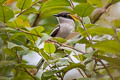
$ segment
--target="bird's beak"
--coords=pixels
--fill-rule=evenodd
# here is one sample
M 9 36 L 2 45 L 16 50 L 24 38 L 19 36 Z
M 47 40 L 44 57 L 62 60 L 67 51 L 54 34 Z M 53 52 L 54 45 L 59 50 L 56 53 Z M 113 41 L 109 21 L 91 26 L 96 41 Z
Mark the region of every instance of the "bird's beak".
M 54 14 L 53 16 L 58 17 L 58 14 Z
M 79 20 L 77 16 L 75 15 L 70 14 L 70 15 L 74 20 L 78 22 Z

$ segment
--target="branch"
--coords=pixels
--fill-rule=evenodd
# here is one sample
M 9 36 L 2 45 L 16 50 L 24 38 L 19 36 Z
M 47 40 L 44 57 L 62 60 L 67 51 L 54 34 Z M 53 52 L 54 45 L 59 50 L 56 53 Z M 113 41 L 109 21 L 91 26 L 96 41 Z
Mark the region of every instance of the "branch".
M 17 30 L 18 30 L 27 34 L 39 37 L 41 38 L 41 36 L 36 34 L 31 33 L 22 29 L 18 28 Z
M 30 7 L 21 11 L 16 17 L 18 17 L 25 12 L 31 8 L 32 8 L 32 6 L 36 5 L 38 3 L 42 2 L 42 0 L 40 0 L 38 1 L 30 6 Z
M 112 0 L 110 4 L 109 2 L 109 4 L 105 6 L 105 9 L 103 13 L 102 11 L 102 13 L 98 15 L 96 19 L 92 22 L 93 24 L 96 23 L 105 11 L 112 5 L 114 0 Z M 104 63 L 100 60 L 98 61 L 103 65 L 111 79 L 114 80 L 112 76 Z M 86 27 L 85 27 L 83 22 L 79 16 L 78 17 L 78 18 L 82 25 L 85 31 L 87 30 Z M 72 0 L 70 0 L 72 10 L 73 8 L 74 10 L 74 6 Z M 90 42 L 92 43 L 92 40 L 89 35 L 87 31 L 87 35 Z M 93 50 L 95 50 L 94 47 Z
M 110 3 L 105 6 L 104 11 L 99 14 L 92 22 L 94 25 L 106 11 L 109 7 L 113 4 L 114 0 L 112 0 Z
M 75 49 L 75 48 L 65 44 L 59 43 L 53 40 L 49 39 L 48 41 L 55 43 L 63 47 L 66 47 L 74 50 L 79 52 L 83 54 L 88 54 L 84 52 L 77 49 Z
M 112 76 L 107 67 L 100 59 L 99 62 L 103 65 L 111 79 L 114 80 Z
M 38 14 L 37 15 L 34 22 L 33 23 L 32 27 L 37 26 L 38 23 L 40 19 L 40 13 Z
M 77 15 L 78 18 L 80 23 L 81 23 L 84 30 L 86 31 L 88 39 L 89 39 L 90 43 L 92 43 L 92 39 L 90 37 L 88 32 L 87 31 L 86 27 L 85 27 L 82 19 Z M 70 0 L 71 8 L 74 9 L 74 5 L 72 1 L 73 0 Z

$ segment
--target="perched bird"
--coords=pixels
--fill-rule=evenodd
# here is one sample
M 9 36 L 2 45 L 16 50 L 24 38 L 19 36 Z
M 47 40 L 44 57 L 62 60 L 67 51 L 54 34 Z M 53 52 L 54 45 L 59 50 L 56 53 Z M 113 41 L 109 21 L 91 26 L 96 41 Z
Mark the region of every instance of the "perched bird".
M 53 15 L 56 16 L 59 24 L 57 26 L 51 33 L 51 35 L 50 33 L 51 37 L 56 37 L 67 38 L 75 29 L 75 18 L 77 20 L 75 16 L 70 14 L 71 13 L 63 12 L 61 13 Z M 41 64 L 38 66 L 42 66 L 43 62 L 44 64 L 44 59 L 42 58 L 39 64 Z
M 65 38 L 75 30 L 75 21 L 74 23 L 75 19 L 75 16 L 71 15 L 72 14 L 65 12 L 63 12 L 61 13 L 53 15 L 56 16 L 58 21 L 58 24 L 56 28 L 52 31 L 51 36 L 52 37 L 58 37 Z

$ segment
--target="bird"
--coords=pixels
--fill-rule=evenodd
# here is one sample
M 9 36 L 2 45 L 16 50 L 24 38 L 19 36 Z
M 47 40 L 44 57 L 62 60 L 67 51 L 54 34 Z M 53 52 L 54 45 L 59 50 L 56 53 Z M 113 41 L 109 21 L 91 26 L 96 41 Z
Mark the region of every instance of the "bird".
M 66 12 L 62 12 L 54 15 L 56 18 L 57 16 L 58 24 L 55 29 L 51 32 L 50 36 L 52 37 L 56 37 L 67 38 L 75 29 L 75 21 L 77 21 L 77 20 L 76 16 L 69 14 L 71 13 Z M 42 58 L 40 61 L 40 66 L 42 66 L 42 64 L 43 64 L 45 60 Z
M 75 29 L 75 19 L 76 17 L 67 12 L 64 12 L 56 14 L 53 16 L 57 17 L 58 23 L 58 24 L 55 29 L 51 32 L 50 36 L 52 37 L 56 37 L 67 38 L 69 34 L 70 35 Z

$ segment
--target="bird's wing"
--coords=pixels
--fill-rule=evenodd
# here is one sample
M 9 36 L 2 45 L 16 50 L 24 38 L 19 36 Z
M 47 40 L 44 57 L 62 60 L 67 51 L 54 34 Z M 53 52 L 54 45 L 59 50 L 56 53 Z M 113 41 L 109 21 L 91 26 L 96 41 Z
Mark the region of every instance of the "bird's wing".
M 56 25 L 58 26 L 52 31 L 50 35 L 52 36 L 50 37 L 55 37 L 60 29 L 60 25 Z

